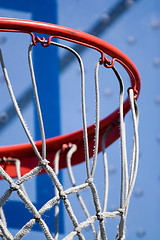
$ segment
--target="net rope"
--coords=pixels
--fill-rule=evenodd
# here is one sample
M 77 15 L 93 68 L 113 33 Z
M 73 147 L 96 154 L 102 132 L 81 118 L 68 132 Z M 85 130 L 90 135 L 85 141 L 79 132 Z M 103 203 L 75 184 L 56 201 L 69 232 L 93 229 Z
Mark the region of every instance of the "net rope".
M 112 68 L 119 82 L 120 90 L 119 100 L 120 118 L 121 148 L 121 181 L 120 206 L 117 210 L 110 212 L 107 211 L 108 192 L 108 182 L 109 184 L 107 156 L 105 149 L 105 141 L 112 127 L 109 127 L 103 135 L 102 144 L 102 153 L 104 165 L 104 193 L 103 206 L 101 206 L 97 188 L 96 187 L 94 181 L 94 176 L 97 162 L 99 137 L 99 85 L 98 74 L 100 63 L 99 59 L 95 68 L 95 89 L 96 109 L 95 132 L 95 143 L 94 152 L 92 160 L 89 160 L 89 152 L 87 130 L 86 110 L 85 101 L 85 80 L 83 63 L 81 57 L 74 50 L 69 47 L 59 43 L 51 42 L 51 45 L 55 45 L 59 47 L 64 48 L 70 51 L 75 55 L 79 62 L 81 74 L 81 90 L 84 143 L 87 180 L 83 183 L 77 186 L 72 167 L 72 156 L 78 147 L 74 144 L 67 144 L 68 149 L 67 160 L 67 168 L 71 183 L 71 187 L 65 190 L 58 178 L 59 166 L 59 161 L 62 150 L 61 148 L 56 154 L 54 161 L 54 170 L 49 166 L 49 162 L 46 158 L 46 145 L 44 128 L 36 84 L 32 60 L 32 53 L 33 43 L 30 44 L 28 52 L 28 56 L 31 76 L 33 89 L 41 134 L 42 144 L 42 155 L 40 154 L 28 129 L 15 97 L 4 62 L 2 53 L 0 50 L 0 60 L 5 79 L 10 95 L 18 116 L 26 134 L 39 161 L 39 165 L 26 174 L 21 177 L 20 168 L 20 161 L 17 159 L 5 159 L 5 161 L 10 161 L 15 162 L 17 174 L 17 180 L 15 181 L 8 175 L 2 167 L 0 167 L 0 174 L 3 179 L 8 182 L 10 186 L 0 198 L 0 235 L 3 240 L 19 240 L 29 233 L 35 223 L 39 223 L 45 236 L 49 240 L 58 239 L 58 222 L 59 204 L 61 200 L 71 220 L 74 230 L 62 239 L 70 240 L 77 236 L 79 240 L 83 240 L 86 239 L 82 231 L 88 227 L 92 230 L 93 234 L 92 238 L 97 240 L 101 239 L 105 240 L 108 239 L 106 230 L 105 221 L 108 218 L 114 218 L 119 217 L 120 221 L 117 234 L 115 238 L 117 240 L 125 239 L 126 225 L 126 220 L 130 199 L 134 186 L 136 178 L 138 166 L 139 147 L 138 132 L 138 109 L 132 88 L 128 90 L 132 114 L 134 134 L 132 153 L 130 164 L 130 169 L 127 167 L 129 162 L 127 158 L 126 147 L 126 140 L 125 125 L 123 115 L 123 104 L 124 88 L 122 79 L 114 66 Z M 55 190 L 55 196 L 47 202 L 38 210 L 36 208 L 27 194 L 23 184 L 27 181 L 38 175 L 43 169 L 46 172 L 53 182 Z M 3 211 L 3 207 L 10 197 L 13 191 L 15 191 L 28 210 L 33 214 L 33 218 L 28 221 L 17 233 L 14 237 L 12 235 L 7 227 L 7 222 Z M 68 198 L 71 194 L 75 194 L 85 214 L 86 218 L 83 222 L 79 222 Z M 43 218 L 44 213 L 55 206 L 55 232 L 53 236 Z M 80 192 L 85 190 L 90 188 L 90 190 L 95 210 L 95 215 L 90 215 L 84 200 L 80 194 Z M 97 231 L 94 223 L 98 221 L 99 223 L 99 228 Z

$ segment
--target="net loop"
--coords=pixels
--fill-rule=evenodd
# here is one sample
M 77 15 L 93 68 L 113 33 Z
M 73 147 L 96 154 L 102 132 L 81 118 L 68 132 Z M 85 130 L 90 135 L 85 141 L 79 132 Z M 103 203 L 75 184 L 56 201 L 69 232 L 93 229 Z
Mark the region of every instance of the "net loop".
M 43 47 L 47 47 L 51 44 L 51 40 L 54 38 L 56 38 L 71 42 L 87 47 L 91 48 L 97 51 L 101 54 L 100 62 L 101 66 L 105 60 L 104 52 L 99 48 L 87 43 L 81 42 L 80 41 L 71 39 L 66 37 L 58 36 L 53 36 L 53 35 L 49 37 L 48 40 L 45 40 L 44 36 L 41 40 L 39 37 L 34 38 L 38 41 L 36 42 L 40 42 Z M 33 37 L 32 38 L 33 40 Z M 34 45 L 34 42 L 33 43 Z
M 128 95 L 129 95 L 130 88 L 131 89 L 132 89 L 134 93 L 134 99 L 137 99 L 139 91 L 138 93 L 138 89 L 137 91 L 136 87 L 132 87 L 134 88 L 130 87 L 127 89 Z
M 134 99 L 137 99 L 139 94 L 140 89 L 139 88 L 138 83 L 137 83 L 134 75 L 130 68 L 122 61 L 120 59 L 116 58 L 115 57 L 115 61 L 116 61 L 122 65 L 126 70 L 129 75 L 131 80 L 132 86 L 128 88 L 128 96 L 129 94 L 129 90 L 132 89 L 133 89 L 134 95 Z
M 116 58 L 109 59 L 109 58 L 104 57 L 104 59 L 101 59 L 100 57 L 100 64 L 107 68 L 113 68 L 115 63 L 115 61 L 116 61 L 123 65 L 129 74 L 129 75 L 133 75 L 129 68 L 120 60 Z M 132 89 L 133 89 L 134 95 L 134 99 L 138 99 L 137 98 L 139 94 L 139 90 L 138 92 L 136 84 L 133 84 L 133 87 L 129 87 L 127 91 L 128 91 L 128 96 L 129 94 L 129 90 Z

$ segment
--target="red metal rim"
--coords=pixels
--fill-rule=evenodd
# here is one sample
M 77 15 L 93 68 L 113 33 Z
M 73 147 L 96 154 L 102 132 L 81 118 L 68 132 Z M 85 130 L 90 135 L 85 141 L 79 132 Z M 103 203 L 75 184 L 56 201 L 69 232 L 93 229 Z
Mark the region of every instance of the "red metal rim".
M 129 57 L 121 51 L 112 45 L 103 40 L 89 34 L 76 30 L 69 28 L 47 23 L 25 20 L 16 19 L 0 18 L 0 31 L 12 31 L 25 32 L 31 34 L 33 39 L 34 37 L 33 33 L 41 33 L 50 35 L 58 38 L 62 38 L 66 39 L 70 41 L 75 41 L 81 44 L 96 48 L 108 55 L 112 58 L 112 62 L 114 65 L 114 61 L 118 61 L 125 69 L 130 77 L 131 83 L 131 87 L 134 91 L 134 97 L 137 98 L 140 92 L 141 82 L 139 73 L 136 67 Z M 46 140 L 47 144 L 47 158 L 50 162 L 50 164 L 53 168 L 53 162 L 55 154 L 64 144 L 68 144 L 69 142 L 77 144 L 77 152 L 73 155 L 72 164 L 74 165 L 84 161 L 83 136 L 83 131 L 79 130 L 70 134 L 60 136 L 49 139 Z M 8 158 L 8 157 L 20 159 L 21 163 L 21 169 L 22 175 L 27 172 L 38 164 L 38 160 L 36 157 L 30 144 L 23 144 L 21 145 L 0 147 L 0 158 Z M 100 141 L 104 133 L 108 127 L 111 127 L 111 132 L 110 130 L 109 136 L 106 141 L 106 147 L 113 143 L 120 135 L 119 130 L 119 109 L 114 111 L 114 112 L 104 119 L 100 121 Z M 90 153 L 91 158 L 93 154 L 94 138 L 94 125 L 88 126 L 88 133 Z M 7 166 L 4 162 L 0 162 L 0 165 L 8 172 L 11 177 L 16 177 L 15 167 L 11 164 Z M 60 160 L 60 168 L 66 168 L 66 160 L 65 162 L 66 153 L 62 152 Z M 129 98 L 128 97 L 124 103 L 124 116 L 130 109 Z M 37 141 L 36 145 L 41 152 L 41 141 Z M 99 145 L 99 151 L 101 151 L 101 145 Z

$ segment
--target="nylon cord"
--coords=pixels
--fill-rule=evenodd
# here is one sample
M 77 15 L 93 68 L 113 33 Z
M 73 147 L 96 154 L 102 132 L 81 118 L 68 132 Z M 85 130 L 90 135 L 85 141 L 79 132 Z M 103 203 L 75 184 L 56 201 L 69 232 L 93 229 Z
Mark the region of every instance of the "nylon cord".
M 0 60 L 1 64 L 5 79 L 10 95 L 14 106 L 18 116 L 24 129 L 29 140 L 35 153 L 39 159 L 40 160 L 42 159 L 40 154 L 36 146 L 30 133 L 24 120 L 20 110 L 16 99 L 14 95 L 13 91 L 8 75 L 7 70 L 5 66 L 3 58 L 2 52 L 0 49 Z
M 28 53 L 30 69 L 36 104 L 37 112 L 39 120 L 42 142 L 42 157 L 40 154 L 36 146 L 23 118 L 13 91 L 3 59 L 2 53 L 0 50 L 0 59 L 6 82 L 10 95 L 18 116 L 35 153 L 39 159 L 41 164 L 33 169 L 21 177 L 19 160 L 15 159 L 11 159 L 16 162 L 16 166 L 18 179 L 15 183 L 13 180 L 1 166 L 0 169 L 0 174 L 3 179 L 8 182 L 10 186 L 0 198 L 0 208 L 1 212 L 0 227 L 0 236 L 2 236 L 3 240 L 18 240 L 25 236 L 29 233 L 36 222 L 39 224 L 47 240 L 58 240 L 58 223 L 59 203 L 61 199 L 73 226 L 73 230 L 63 239 L 70 240 L 77 236 L 79 240 L 85 240 L 85 235 L 81 232 L 90 225 L 95 239 L 98 240 L 100 239 L 107 240 L 107 235 L 104 223 L 106 219 L 120 217 L 120 221 L 116 238 L 118 240 L 125 239 L 126 218 L 127 216 L 130 199 L 135 183 L 138 167 L 139 148 L 138 129 L 138 109 L 134 95 L 133 89 L 129 89 L 129 96 L 132 114 L 134 134 L 133 145 L 130 167 L 130 175 L 129 175 L 127 154 L 126 151 L 126 139 L 125 126 L 123 112 L 123 99 L 124 89 L 123 82 L 115 67 L 111 67 L 119 81 L 120 89 L 119 103 L 120 115 L 121 153 L 121 183 L 120 208 L 112 212 L 107 212 L 108 190 L 109 179 L 107 157 L 105 150 L 105 143 L 112 126 L 107 129 L 103 136 L 102 143 L 102 151 L 104 166 L 104 191 L 103 206 L 102 210 L 97 189 L 93 179 L 97 163 L 99 140 L 99 86 L 98 73 L 100 61 L 98 61 L 95 68 L 95 87 L 96 109 L 95 132 L 95 141 L 93 159 L 90 172 L 89 157 L 89 151 L 87 131 L 86 111 L 85 102 L 85 83 L 83 62 L 79 55 L 72 49 L 62 44 L 52 42 L 49 44 L 64 48 L 72 52 L 77 58 L 80 66 L 81 78 L 82 119 L 83 123 L 84 144 L 87 179 L 84 183 L 77 185 L 73 174 L 73 170 L 71 164 L 72 156 L 78 147 L 73 143 L 71 148 L 67 150 L 66 159 L 72 187 L 65 190 L 58 178 L 59 164 L 62 151 L 59 149 L 55 157 L 54 163 L 55 169 L 54 171 L 49 165 L 49 161 L 46 160 L 46 149 L 45 136 L 42 117 L 34 73 L 32 59 L 32 43 L 29 47 Z M 7 202 L 13 191 L 16 191 L 24 206 L 34 215 L 17 233 L 14 238 L 7 228 L 5 221 L 3 218 L 2 206 Z M 55 187 L 55 196 L 47 201 L 38 211 L 35 206 L 31 201 L 25 192 L 26 192 L 22 184 L 40 173 L 42 169 L 45 170 L 48 175 L 51 179 Z M 86 215 L 87 219 L 79 223 L 74 211 L 71 203 L 68 199 L 68 195 L 76 194 L 84 212 Z M 55 237 L 53 237 L 48 227 L 43 218 L 44 213 L 55 206 Z M 93 216 L 90 214 L 83 199 L 79 193 L 87 188 L 91 190 L 92 196 L 90 202 L 93 202 L 94 210 Z M 97 234 L 94 224 L 97 220 L 99 223 L 99 229 Z
M 32 51 L 33 43 L 31 43 L 28 49 L 28 57 L 29 65 L 31 76 L 33 89 L 35 100 L 36 106 L 39 122 L 40 130 L 41 134 L 42 146 L 42 159 L 46 159 L 46 148 L 45 135 L 42 116 L 40 105 L 38 94 L 36 82 L 35 77 L 33 65 L 32 58 Z

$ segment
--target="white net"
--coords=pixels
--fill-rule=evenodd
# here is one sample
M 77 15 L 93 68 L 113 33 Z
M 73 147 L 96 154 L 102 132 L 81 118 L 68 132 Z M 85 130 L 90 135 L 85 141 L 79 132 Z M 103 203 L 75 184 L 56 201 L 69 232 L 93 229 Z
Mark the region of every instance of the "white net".
M 0 198 L 0 236 L 5 240 L 17 240 L 22 238 L 30 232 L 35 223 L 39 224 L 47 240 L 59 239 L 58 230 L 58 223 L 59 203 L 63 202 L 64 207 L 72 223 L 73 227 L 72 231 L 62 239 L 72 239 L 76 236 L 81 240 L 86 239 L 85 235 L 83 230 L 89 226 L 92 230 L 91 239 L 107 239 L 107 231 L 105 223 L 108 218 L 120 218 L 118 229 L 115 240 L 125 239 L 125 232 L 126 220 L 130 199 L 136 179 L 138 164 L 139 147 L 138 136 L 138 111 L 135 98 L 134 97 L 133 89 L 128 90 L 132 114 L 134 134 L 133 139 L 133 149 L 130 162 L 127 158 L 125 126 L 123 115 L 123 99 L 124 91 L 123 82 L 116 69 L 114 66 L 112 68 L 119 82 L 120 88 L 119 102 L 120 116 L 121 150 L 121 180 L 120 205 L 118 209 L 111 212 L 107 211 L 108 189 L 108 170 L 107 157 L 105 149 L 105 141 L 111 129 L 111 126 L 107 129 L 103 137 L 102 143 L 102 153 L 104 164 L 105 177 L 104 182 L 105 189 L 104 193 L 103 206 L 101 206 L 97 188 L 95 187 L 94 178 L 97 160 L 99 140 L 99 95 L 98 72 L 100 60 L 97 63 L 95 69 L 95 82 L 96 104 L 95 140 L 93 159 L 89 161 L 89 153 L 86 116 L 85 97 L 85 82 L 83 62 L 77 52 L 66 46 L 52 41 L 51 44 L 64 48 L 72 52 L 77 57 L 81 71 L 81 83 L 82 105 L 84 144 L 87 180 L 82 184 L 77 186 L 73 173 L 72 164 L 72 156 L 78 147 L 74 144 L 64 143 L 68 149 L 67 160 L 66 158 L 68 171 L 71 182 L 70 188 L 65 189 L 58 179 L 59 165 L 59 160 L 62 150 L 61 149 L 56 153 L 54 163 L 54 170 L 49 166 L 49 162 L 46 158 L 46 143 L 42 117 L 38 96 L 32 61 L 32 51 L 33 43 L 30 44 L 28 53 L 33 89 L 41 133 L 42 143 L 42 155 L 38 150 L 24 120 L 13 91 L 3 59 L 2 52 L 0 52 L 0 59 L 4 75 L 9 92 L 18 116 L 36 155 L 39 160 L 39 164 L 33 169 L 25 175 L 21 176 L 20 167 L 20 161 L 17 159 L 1 159 L 1 161 L 11 161 L 15 163 L 17 171 L 17 179 L 16 181 L 9 176 L 1 166 L 0 169 L 0 174 L 3 179 L 8 182 L 10 186 Z M 47 202 L 38 210 L 32 202 L 27 194 L 23 184 L 39 174 L 44 169 L 53 182 L 55 189 L 55 196 Z M 34 216 L 19 230 L 15 236 L 12 235 L 7 227 L 7 222 L 5 218 L 5 214 L 2 209 L 14 191 L 16 191 L 18 196 L 25 206 Z M 77 217 L 68 198 L 69 195 L 76 195 L 79 202 L 85 214 L 86 218 L 81 222 L 79 222 Z M 44 213 L 55 206 L 55 232 L 52 234 L 43 217 Z M 85 190 L 90 189 L 91 195 L 90 204 L 93 204 L 95 210 L 95 214 L 90 214 L 80 192 Z M 94 226 L 97 221 L 98 223 L 98 229 Z

